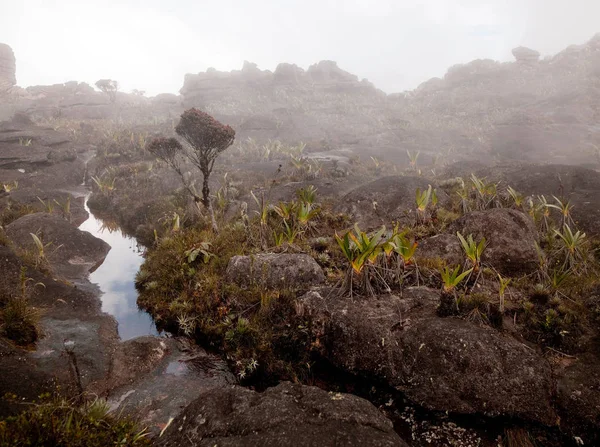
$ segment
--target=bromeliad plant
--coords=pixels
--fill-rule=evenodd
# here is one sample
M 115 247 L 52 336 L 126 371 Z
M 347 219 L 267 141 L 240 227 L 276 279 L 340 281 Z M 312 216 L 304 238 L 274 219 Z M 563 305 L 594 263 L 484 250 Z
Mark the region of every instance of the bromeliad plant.
M 409 162 L 411 170 L 415 172 L 419 172 L 417 165 L 418 160 L 420 153 L 420 151 L 412 152 L 408 150 L 407 149 L 407 154 L 409 158 L 410 162 Z
M 320 214 L 320 209 L 316 203 L 316 195 L 317 189 L 312 185 L 310 185 L 305 188 L 300 189 L 297 193 L 298 198 L 300 203 L 296 207 L 296 219 L 299 229 L 303 231 L 308 231 L 312 220 Z
M 46 269 L 49 265 L 47 255 L 47 251 L 48 247 L 53 243 L 51 242 L 44 244 L 38 235 L 34 234 L 35 233 L 30 233 L 35 245 L 37 250 L 37 254 L 35 257 L 35 267 L 38 268 L 42 267 Z
M 562 269 L 565 271 L 570 270 L 576 273 L 585 273 L 587 270 L 588 259 L 587 258 L 587 243 L 586 234 L 578 230 L 574 233 L 569 225 L 565 224 L 561 230 L 554 230 L 554 234 L 558 237 L 560 244 L 556 251 L 556 255 L 562 259 Z
M 115 185 L 116 177 L 111 178 L 98 177 L 92 176 L 91 178 L 97 186 L 101 193 L 110 193 L 115 189 Z
M 455 315 L 458 311 L 458 301 L 456 295 L 456 290 L 460 283 L 473 272 L 473 268 L 462 272 L 460 272 L 461 268 L 459 264 L 453 269 L 447 266 L 444 267 L 440 272 L 443 284 L 440 300 L 440 304 L 438 310 L 438 314 L 442 316 Z
M 302 232 L 298 230 L 295 226 L 289 224 L 284 219 L 284 227 L 283 232 L 279 233 L 275 231 L 273 233 L 276 247 L 282 246 L 285 241 L 288 244 L 293 244 L 296 240 L 302 233 Z
M 474 199 L 475 201 L 475 209 L 480 210 L 484 210 L 498 206 L 498 198 L 497 191 L 498 183 L 486 182 L 486 178 L 478 178 L 475 174 L 471 174 L 471 181 L 475 195 Z
M 438 201 L 436 190 L 432 188 L 432 186 L 428 184 L 428 190 L 421 191 L 419 187 L 416 191 L 416 196 L 417 224 L 423 224 L 428 222 L 434 218 L 435 214 L 435 209 L 437 205 Z
M 550 213 L 551 204 L 548 203 L 544 195 L 537 196 L 536 200 L 530 197 L 528 200 L 529 209 L 528 212 L 536 224 L 539 230 L 542 234 L 546 234 L 550 229 L 552 223 Z
M 390 279 L 401 284 L 405 278 L 409 269 L 414 269 L 417 286 L 419 282 L 419 273 L 417 264 L 415 258 L 416 249 L 418 244 L 415 240 L 408 237 L 406 231 L 400 233 L 396 226 L 390 237 L 383 243 L 382 247 L 386 255 L 384 264 L 387 272 L 391 272 Z M 393 266 L 395 262 L 395 268 L 390 268 L 390 264 Z
M 516 209 L 522 209 L 524 204 L 525 198 L 522 194 L 517 191 L 510 186 L 508 186 L 507 189 L 507 193 L 512 200 L 513 203 Z
M 561 200 L 555 196 L 552 197 L 556 200 L 556 204 L 550 204 L 546 203 L 545 207 L 556 209 L 560 211 L 561 217 L 561 227 L 564 227 L 565 225 L 569 225 L 573 226 L 574 224 L 571 211 L 573 207 L 569 201 L 565 201 Z
M 11 183 L 0 183 L 0 188 L 1 186 L 3 190 L 8 193 L 12 191 L 12 190 L 16 190 L 18 187 L 18 180 L 17 182 L 16 180 Z
M 468 260 L 471 265 L 474 272 L 478 274 L 481 264 L 481 257 L 486 247 L 486 239 L 482 238 L 479 243 L 475 242 L 473 237 L 471 234 L 465 239 L 461 233 L 457 231 L 457 236 L 461 243 L 466 256 Z
M 307 186 L 307 187 L 299 189 L 296 194 L 300 202 L 312 205 L 314 205 L 316 201 L 317 188 L 312 185 Z
M 319 208 L 315 208 L 311 203 L 301 202 L 296 208 L 296 219 L 299 227 L 303 230 L 307 230 L 313 218 L 315 218 L 320 212 Z
M 501 314 L 503 314 L 505 309 L 505 296 L 507 289 L 507 288 L 511 281 L 511 278 L 505 278 L 500 274 L 498 272 L 499 288 L 499 310 Z
M 259 216 L 260 228 L 260 243 L 262 248 L 266 250 L 267 242 L 268 219 L 269 213 L 269 208 L 268 201 L 265 197 L 264 192 L 260 194 L 260 198 L 255 195 L 253 191 L 250 191 L 252 197 L 260 209 L 254 212 Z
M 276 214 L 286 223 L 291 222 L 296 212 L 297 202 L 293 201 L 287 203 L 285 202 L 279 202 L 279 204 L 272 207 Z
M 389 241 L 382 239 L 385 232 L 385 226 L 374 234 L 370 235 L 360 230 L 357 223 L 354 227 L 354 232 L 349 231 L 343 236 L 340 237 L 336 232 L 335 238 L 349 265 L 342 283 L 340 293 L 344 294 L 348 293 L 352 297 L 355 291 L 361 294 L 375 295 L 376 291 L 383 289 L 389 292 L 389 287 L 377 269 L 376 262 L 378 258 L 383 252 L 384 246 Z

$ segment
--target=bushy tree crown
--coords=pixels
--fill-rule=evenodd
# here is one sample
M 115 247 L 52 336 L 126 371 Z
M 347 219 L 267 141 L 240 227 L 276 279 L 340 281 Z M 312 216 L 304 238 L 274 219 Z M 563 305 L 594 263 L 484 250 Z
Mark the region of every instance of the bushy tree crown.
M 221 123 L 208 114 L 197 109 L 191 108 L 183 113 L 179 122 L 175 129 L 178 135 L 185 139 L 196 152 L 203 152 L 208 159 L 216 158 L 217 155 L 229 147 L 233 142 L 235 138 L 235 131 L 229 125 L 225 125 Z

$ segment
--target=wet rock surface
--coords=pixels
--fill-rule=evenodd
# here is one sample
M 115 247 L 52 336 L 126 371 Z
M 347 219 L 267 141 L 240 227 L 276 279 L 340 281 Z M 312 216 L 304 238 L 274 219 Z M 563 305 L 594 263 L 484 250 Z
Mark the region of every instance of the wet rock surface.
M 81 278 L 104 260 L 110 248 L 108 244 L 86 232 L 80 231 L 64 219 L 55 215 L 46 213 L 34 213 L 22 217 L 13 222 L 6 227 L 6 233 L 13 243 L 24 250 L 28 250 L 36 256 L 38 252 L 38 248 L 31 234 L 36 234 L 44 245 L 50 244 L 45 250 L 45 255 L 52 269 L 59 275 L 68 279 L 76 279 Z
M 272 288 L 306 289 L 311 286 L 324 282 L 325 277 L 321 268 L 311 256 L 304 254 L 286 254 L 263 253 L 251 256 L 235 256 L 230 259 L 226 272 L 227 281 L 244 288 L 254 285 Z
M 100 300 L 91 293 L 45 276 L 28 266 L 26 276 L 32 279 L 28 286 L 29 303 L 41 312 L 40 328 L 41 334 L 34 351 L 18 348 L 8 344 L 3 344 L 0 359 L 0 394 L 15 393 L 20 397 L 33 400 L 44 392 L 53 392 L 57 384 L 67 392 L 77 392 L 78 379 L 84 388 L 94 381 L 99 380 L 110 371 L 111 355 L 119 342 L 114 319 L 108 315 L 100 313 Z M 0 296 L 14 296 L 15 291 L 20 290 L 19 279 L 23 263 L 9 247 L 0 247 Z M 80 379 L 75 378 L 72 362 L 67 354 L 65 342 L 73 342 L 72 349 L 76 357 L 80 373 Z M 6 411 L 20 408 L 7 406 Z
M 108 396 L 108 402 L 113 410 L 132 415 L 148 428 L 151 434 L 156 435 L 168 424 L 170 419 L 179 415 L 183 409 L 200 395 L 208 390 L 225 387 L 235 383 L 236 379 L 229 371 L 225 362 L 218 357 L 207 353 L 201 348 L 194 346 L 188 341 L 147 336 L 121 343 L 115 354 L 110 375 L 105 383 L 98 383 L 92 388 L 105 387 L 104 395 Z
M 283 446 L 408 446 L 393 430 L 392 424 L 368 401 L 349 394 L 329 393 L 318 388 L 297 384 L 283 383 L 260 394 L 240 387 L 217 388 L 203 393 L 176 418 L 157 444 L 161 446 L 253 446 L 258 445 Z
M 519 211 L 509 209 L 499 208 L 483 211 L 475 211 L 467 214 L 455 221 L 448 227 L 447 232 L 454 235 L 458 231 L 465 237 L 471 234 L 476 242 L 485 236 L 487 246 L 482 256 L 482 261 L 496 269 L 504 275 L 521 275 L 533 272 L 538 266 L 538 257 L 535 247 L 538 237 L 537 231 L 529 216 Z
M 334 365 L 357 376 L 382 381 L 401 391 L 412 401 L 428 409 L 467 414 L 481 414 L 522 418 L 552 425 L 556 424 L 556 416 L 552 407 L 553 385 L 551 368 L 545 359 L 530 347 L 489 327 L 482 327 L 458 318 L 438 318 L 435 312 L 439 298 L 438 292 L 423 288 L 409 288 L 403 292 L 403 297 L 383 296 L 377 298 L 341 299 L 337 297 L 325 298 L 315 291 L 310 292 L 301 299 L 303 311 L 310 315 L 321 342 L 321 354 Z

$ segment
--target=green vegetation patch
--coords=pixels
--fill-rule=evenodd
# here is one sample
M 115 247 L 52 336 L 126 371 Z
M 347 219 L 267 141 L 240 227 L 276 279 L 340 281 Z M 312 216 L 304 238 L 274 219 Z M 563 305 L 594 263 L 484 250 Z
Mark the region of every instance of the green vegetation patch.
M 109 405 L 104 401 L 99 399 L 82 405 L 76 405 L 71 401 L 52 397 L 42 396 L 41 402 L 30 404 L 26 410 L 15 416 L 11 416 L 0 421 L 0 446 L 42 446 L 81 447 L 134 446 L 146 446 L 151 444 L 147 438 L 145 429 L 140 429 L 133 420 L 120 416 L 116 416 L 109 413 Z

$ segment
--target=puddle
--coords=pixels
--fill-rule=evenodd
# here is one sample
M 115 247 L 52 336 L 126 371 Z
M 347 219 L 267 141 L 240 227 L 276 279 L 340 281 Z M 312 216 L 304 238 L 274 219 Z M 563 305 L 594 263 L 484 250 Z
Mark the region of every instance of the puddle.
M 165 374 L 169 374 L 177 376 L 181 376 L 187 373 L 189 369 L 185 362 L 183 362 L 179 360 L 175 361 L 171 361 L 167 366 L 166 371 L 165 369 Z
M 107 225 L 100 220 L 93 216 L 87 205 L 87 196 L 84 207 L 90 216 L 79 228 L 108 243 L 112 247 L 106 258 L 89 276 L 90 282 L 97 284 L 101 291 L 102 310 L 114 316 L 118 323 L 118 331 L 122 341 L 145 335 L 159 335 L 153 320 L 149 314 L 139 309 L 137 305 L 137 292 L 134 285 L 135 276 L 143 262 L 142 252 L 135 239 L 124 235 L 120 229 Z

